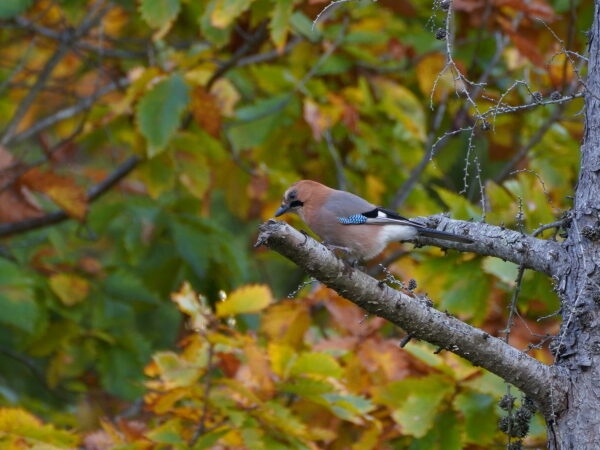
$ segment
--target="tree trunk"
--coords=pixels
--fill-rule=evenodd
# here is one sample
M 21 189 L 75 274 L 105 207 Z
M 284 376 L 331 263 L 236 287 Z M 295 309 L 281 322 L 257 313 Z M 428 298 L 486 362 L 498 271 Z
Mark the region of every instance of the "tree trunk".
M 594 19 L 590 36 L 588 74 L 586 82 L 586 104 L 584 141 L 581 150 L 581 163 L 568 237 L 564 244 L 566 260 L 562 262 L 557 279 L 557 288 L 562 301 L 563 322 L 559 336 L 555 342 L 556 366 L 563 371 L 567 384 L 567 402 L 565 410 L 555 411 L 554 417 L 548 417 L 549 447 L 559 449 L 600 449 L 600 0 L 596 0 Z

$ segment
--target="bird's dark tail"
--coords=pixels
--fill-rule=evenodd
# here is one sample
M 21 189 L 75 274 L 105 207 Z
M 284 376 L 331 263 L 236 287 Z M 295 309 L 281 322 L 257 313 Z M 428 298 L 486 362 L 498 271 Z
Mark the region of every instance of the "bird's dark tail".
M 417 228 L 419 235 L 422 235 L 428 237 L 451 241 L 465 243 L 474 243 L 473 239 L 455 234 L 443 231 L 436 230 L 428 228 Z

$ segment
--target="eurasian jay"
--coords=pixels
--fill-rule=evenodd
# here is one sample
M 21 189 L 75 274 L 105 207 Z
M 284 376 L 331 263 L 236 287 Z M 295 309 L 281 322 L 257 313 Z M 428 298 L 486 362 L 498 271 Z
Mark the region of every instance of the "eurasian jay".
M 281 206 L 275 213 L 275 218 L 289 211 L 298 214 L 314 233 L 318 235 L 329 248 L 341 250 L 357 260 L 367 260 L 376 256 L 391 242 L 413 240 L 420 235 L 451 241 L 470 243 L 474 242 L 470 238 L 428 228 L 421 224 L 401 216 L 395 212 L 372 204 L 360 197 L 351 193 L 333 189 L 312 180 L 302 180 L 287 188 Z

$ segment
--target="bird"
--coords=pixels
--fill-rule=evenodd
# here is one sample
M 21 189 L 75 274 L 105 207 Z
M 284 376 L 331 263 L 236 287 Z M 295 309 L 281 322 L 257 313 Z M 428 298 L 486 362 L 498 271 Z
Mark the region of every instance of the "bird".
M 302 180 L 293 184 L 285 191 L 281 205 L 275 213 L 275 218 L 287 213 L 296 213 L 321 240 L 330 250 L 339 250 L 355 261 L 366 261 L 379 255 L 390 242 L 415 240 L 419 236 L 433 237 L 442 240 L 473 244 L 472 238 L 430 228 L 411 219 L 406 218 L 391 210 L 377 206 L 358 196 L 349 192 L 334 189 L 312 180 Z

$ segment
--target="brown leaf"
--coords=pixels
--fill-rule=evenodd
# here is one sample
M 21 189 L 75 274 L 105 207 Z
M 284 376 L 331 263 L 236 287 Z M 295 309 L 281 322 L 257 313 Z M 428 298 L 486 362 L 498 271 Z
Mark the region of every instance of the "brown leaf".
M 43 213 L 28 189 L 20 184 L 15 173 L 23 167 L 5 148 L 0 147 L 0 223 L 7 223 L 18 222 L 23 220 L 37 217 L 41 217 Z
M 222 117 L 220 108 L 216 98 L 213 94 L 207 92 L 205 88 L 200 86 L 194 89 L 192 95 L 191 108 L 193 116 L 196 121 L 207 133 L 216 138 L 218 138 L 220 133 Z
M 21 181 L 32 190 L 44 193 L 66 212 L 70 216 L 80 221 L 84 221 L 87 211 L 87 197 L 83 188 L 76 184 L 74 179 L 51 172 L 43 172 L 36 168 L 30 170 L 22 176 Z

